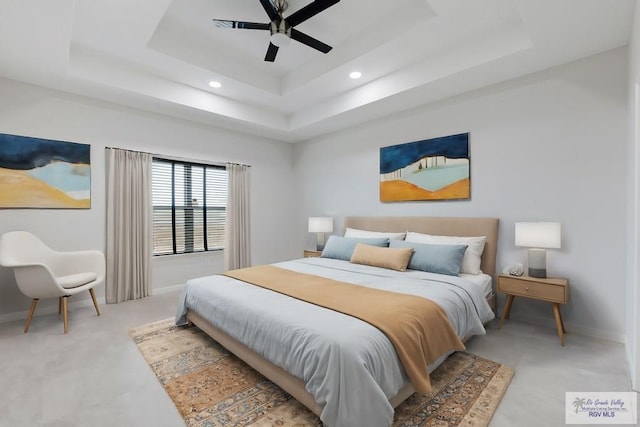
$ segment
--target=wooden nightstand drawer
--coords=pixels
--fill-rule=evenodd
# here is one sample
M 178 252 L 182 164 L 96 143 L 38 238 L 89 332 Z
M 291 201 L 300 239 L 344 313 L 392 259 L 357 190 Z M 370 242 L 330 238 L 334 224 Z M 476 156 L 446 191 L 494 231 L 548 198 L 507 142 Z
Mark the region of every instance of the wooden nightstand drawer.
M 310 257 L 321 257 L 319 256 L 323 253 L 321 251 L 305 250 L 304 251 L 304 256 L 305 258 Z
M 522 277 L 511 277 L 500 275 L 498 281 L 497 291 L 500 292 L 537 299 L 564 304 L 567 302 L 567 281 L 563 279 L 543 279 L 539 280 L 534 278 Z

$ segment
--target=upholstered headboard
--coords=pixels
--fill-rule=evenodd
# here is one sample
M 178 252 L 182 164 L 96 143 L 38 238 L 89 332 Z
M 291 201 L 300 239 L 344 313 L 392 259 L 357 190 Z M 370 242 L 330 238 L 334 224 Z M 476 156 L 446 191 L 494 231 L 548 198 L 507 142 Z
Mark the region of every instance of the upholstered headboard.
M 399 232 L 408 231 L 437 235 L 462 236 L 487 236 L 485 247 L 481 259 L 481 268 L 483 272 L 495 278 L 496 272 L 496 260 L 499 222 L 499 218 L 451 217 L 421 217 L 417 216 L 395 217 L 372 217 L 354 216 L 344 218 L 344 228 L 353 228 L 374 231 Z

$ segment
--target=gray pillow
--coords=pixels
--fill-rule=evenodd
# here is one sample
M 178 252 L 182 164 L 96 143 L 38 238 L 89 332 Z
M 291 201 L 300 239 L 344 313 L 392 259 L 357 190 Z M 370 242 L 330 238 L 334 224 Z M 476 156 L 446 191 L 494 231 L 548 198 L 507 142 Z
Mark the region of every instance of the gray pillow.
M 390 248 L 413 248 L 414 252 L 408 264 L 408 269 L 418 270 L 447 275 L 459 276 L 464 255 L 468 245 L 424 244 L 411 242 L 391 240 L 390 243 Z
M 321 257 L 350 261 L 354 250 L 357 244 L 360 243 L 366 244 L 372 246 L 385 247 L 389 246 L 389 238 L 350 238 L 332 235 L 329 238 L 322 253 Z

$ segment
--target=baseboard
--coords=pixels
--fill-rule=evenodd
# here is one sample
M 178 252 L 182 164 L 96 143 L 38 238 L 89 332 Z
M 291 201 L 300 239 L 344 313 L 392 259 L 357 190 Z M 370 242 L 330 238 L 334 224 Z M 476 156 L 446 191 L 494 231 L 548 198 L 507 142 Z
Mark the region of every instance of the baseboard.
M 587 336 L 617 343 L 624 344 L 626 340 L 624 334 L 607 331 L 603 331 L 598 329 L 582 327 L 573 324 L 569 324 L 568 331 Z
M 636 378 L 635 371 L 635 361 L 633 357 L 631 345 L 627 338 L 625 341 L 625 355 L 627 364 L 627 368 L 629 372 L 630 382 L 631 382 L 632 390 L 639 391 L 639 386 L 634 379 Z
M 158 295 L 163 294 L 180 291 L 184 288 L 185 284 L 178 284 L 180 285 L 175 285 L 158 288 L 153 288 L 151 291 L 151 295 Z
M 36 317 L 53 314 L 58 314 L 58 304 L 43 305 L 39 304 L 36 308 L 34 315 Z M 28 310 L 23 311 L 8 313 L 0 315 L 0 323 L 26 319 L 28 315 Z M 93 307 L 93 303 L 91 299 L 84 299 L 86 300 L 70 301 L 68 305 L 68 310 L 87 307 Z M 107 302 L 104 297 L 97 298 L 98 305 L 103 305 Z M 49 298 L 49 300 L 56 300 L 56 298 Z
M 565 321 L 565 328 L 568 333 L 574 333 L 590 337 L 618 343 L 625 344 L 626 339 L 624 334 L 592 328 L 585 327 L 569 323 Z M 512 314 L 510 318 L 516 320 L 531 324 L 552 328 L 555 330 L 556 326 L 555 321 L 551 320 L 541 319 L 536 317 L 520 316 L 515 316 Z

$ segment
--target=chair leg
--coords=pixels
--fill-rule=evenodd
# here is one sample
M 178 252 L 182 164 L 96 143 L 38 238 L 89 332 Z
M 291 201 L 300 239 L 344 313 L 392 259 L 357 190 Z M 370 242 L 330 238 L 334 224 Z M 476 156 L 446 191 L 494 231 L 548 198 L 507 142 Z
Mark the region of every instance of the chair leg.
M 62 297 L 59 297 L 58 315 L 59 314 L 61 314 L 62 306 Z
M 97 301 L 94 290 L 93 288 L 89 290 L 91 297 L 93 301 L 94 306 L 98 316 L 100 316 L 100 313 Z
M 32 318 L 35 311 L 36 306 L 39 299 L 34 298 L 32 300 L 30 308 L 26 322 L 24 333 L 27 333 L 29 329 Z
M 64 296 L 63 298 L 62 296 L 62 306 L 64 329 L 64 333 L 67 334 L 68 332 L 68 317 L 67 313 L 68 303 L 68 296 Z

